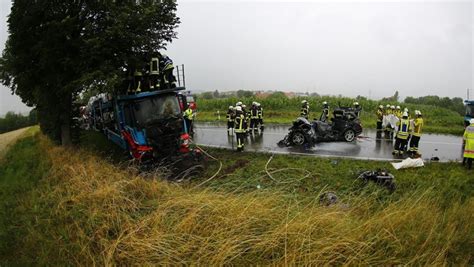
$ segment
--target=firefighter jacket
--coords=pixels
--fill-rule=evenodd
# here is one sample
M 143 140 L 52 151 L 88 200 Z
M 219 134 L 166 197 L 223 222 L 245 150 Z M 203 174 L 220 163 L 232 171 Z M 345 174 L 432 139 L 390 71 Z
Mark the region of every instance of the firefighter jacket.
M 242 112 L 237 112 L 235 117 L 235 121 L 234 129 L 236 133 L 245 133 L 245 118 Z
M 407 139 L 409 134 L 409 129 L 410 121 L 407 119 L 403 119 L 402 117 L 402 119 L 398 121 L 397 125 L 398 127 L 398 131 L 396 137 L 400 139 Z
M 402 118 L 402 111 L 400 110 L 396 110 L 392 113 L 394 113 L 394 115 L 400 119 Z
M 250 111 L 250 118 L 253 119 L 258 119 L 258 111 L 257 107 L 252 107 Z
M 233 110 L 228 110 L 226 117 L 228 122 L 230 122 L 234 121 L 235 117 L 235 114 Z
M 173 62 L 168 56 L 163 54 L 160 61 L 160 68 L 162 72 L 167 70 L 172 69 L 174 68 L 173 63 Z
M 465 140 L 464 155 L 462 155 L 466 158 L 474 158 L 474 124 L 470 124 L 472 125 L 466 127 L 463 137 L 464 142 Z
M 378 120 L 376 121 L 381 122 L 383 121 L 383 117 L 384 115 L 383 110 L 379 109 L 376 111 L 377 119 Z
M 421 137 L 423 124 L 423 118 L 419 117 L 414 120 L 414 127 L 412 135 L 414 136 Z
M 184 114 L 184 118 L 190 120 L 194 119 L 193 118 L 193 111 L 192 109 L 188 107 L 185 111 Z
M 263 108 L 262 107 L 258 107 L 257 110 L 257 115 L 259 119 L 262 119 L 263 117 Z

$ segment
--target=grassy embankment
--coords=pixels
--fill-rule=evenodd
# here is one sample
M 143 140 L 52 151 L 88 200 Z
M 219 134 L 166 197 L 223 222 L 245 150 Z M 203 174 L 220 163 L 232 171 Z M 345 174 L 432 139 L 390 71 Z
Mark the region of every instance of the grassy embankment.
M 301 104 L 301 100 L 306 99 L 310 102 L 310 118 L 319 118 L 322 108 L 322 102 L 327 100 L 331 107 L 335 107 L 340 103 L 347 106 L 351 105 L 355 100 L 353 99 L 340 97 L 320 97 L 294 98 L 290 99 L 286 98 L 270 98 L 265 99 L 247 98 L 240 99 L 234 98 L 212 99 L 197 99 L 199 113 L 196 120 L 201 121 L 217 121 L 217 110 L 221 115 L 221 121 L 225 123 L 225 116 L 228 106 L 234 105 L 238 100 L 249 106 L 253 101 L 257 101 L 261 103 L 264 109 L 264 119 L 266 123 L 282 123 L 289 124 L 299 115 Z M 460 135 L 464 132 L 463 123 L 463 117 L 457 113 L 442 107 L 438 107 L 425 105 L 418 105 L 399 103 L 389 103 L 393 105 L 400 105 L 402 108 L 407 107 L 413 113 L 416 109 L 421 110 L 424 115 L 425 126 L 423 131 L 434 133 L 443 133 Z M 376 128 L 376 119 L 375 112 L 377 107 L 381 104 L 388 104 L 370 100 L 358 100 L 363 109 L 361 116 L 361 120 L 364 127 L 369 128 Z
M 243 153 L 238 154 L 222 150 L 210 150 L 212 154 L 223 161 L 223 168 L 216 178 L 198 186 L 217 170 L 218 164 L 211 161 L 204 175 L 189 183 L 176 184 L 160 180 L 159 174 L 140 175 L 130 169 L 120 168 L 101 158 L 94 147 L 102 150 L 107 147 L 106 141 L 93 134 L 85 137 L 88 147 L 69 149 L 54 146 L 41 135 L 37 134 L 21 139 L 0 162 L 0 202 L 2 206 L 0 220 L 0 261 L 7 265 L 38 265 L 179 264 L 234 264 L 238 265 L 289 264 L 305 265 L 309 264 L 396 265 L 400 264 L 427 265 L 472 265 L 474 246 L 474 175 L 455 163 L 432 163 L 423 168 L 393 171 L 397 179 L 397 190 L 392 195 L 374 184 L 364 187 L 354 181 L 355 171 L 365 169 L 390 168 L 389 163 L 288 156 L 275 156 L 266 168 L 273 178 L 264 172 L 270 155 Z M 334 191 L 340 198 L 340 204 L 329 207 L 318 205 L 319 192 Z

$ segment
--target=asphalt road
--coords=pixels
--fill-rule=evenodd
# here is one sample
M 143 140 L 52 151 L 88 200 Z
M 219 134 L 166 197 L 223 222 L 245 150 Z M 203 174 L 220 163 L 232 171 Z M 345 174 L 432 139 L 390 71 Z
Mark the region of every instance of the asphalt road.
M 371 129 L 366 129 L 358 139 L 352 143 L 342 142 L 336 142 L 320 143 L 309 149 L 290 147 L 278 147 L 277 143 L 287 134 L 289 125 L 267 125 L 263 133 L 259 131 L 249 135 L 244 146 L 246 151 L 265 152 L 281 154 L 296 154 L 311 155 L 323 157 L 336 157 L 373 160 L 380 160 L 384 161 L 397 159 L 392 156 L 394 141 L 382 138 L 377 138 L 376 131 Z M 420 145 L 419 149 L 423 159 L 428 160 L 434 157 L 438 157 L 442 162 L 453 161 L 458 161 L 462 159 L 462 137 L 452 135 L 430 134 L 423 134 L 420 141 Z M 235 137 L 227 134 L 226 126 L 222 124 L 198 123 L 195 127 L 194 142 L 200 145 L 223 148 L 235 149 L 236 145 L 236 141 Z

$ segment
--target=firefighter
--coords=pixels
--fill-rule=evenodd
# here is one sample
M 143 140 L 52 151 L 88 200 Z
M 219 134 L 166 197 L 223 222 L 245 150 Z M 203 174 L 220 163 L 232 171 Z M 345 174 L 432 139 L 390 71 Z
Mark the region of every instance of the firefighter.
M 361 108 L 359 103 L 358 102 L 354 102 L 353 104 L 354 108 L 354 112 L 357 117 L 359 117 L 360 116 Z
M 301 117 L 305 117 L 307 120 L 309 116 L 309 105 L 307 100 L 303 100 L 301 103 L 302 105 L 300 115 Z
M 419 141 L 421 137 L 422 130 L 424 122 L 422 116 L 421 111 L 417 110 L 415 110 L 415 115 L 416 117 L 413 123 L 413 127 L 411 135 L 410 144 L 410 154 L 412 154 L 412 156 L 417 156 L 421 155 L 418 152 Z
M 229 106 L 226 116 L 227 120 L 227 130 L 228 134 L 232 134 L 232 133 L 234 126 L 235 115 L 235 111 L 233 106 Z
M 246 131 L 244 127 L 245 121 L 245 117 L 243 113 L 241 105 L 236 107 L 235 119 L 234 123 L 237 142 L 237 151 L 243 151 L 244 149 L 244 141 L 246 133 Z
M 152 57 L 149 64 L 149 87 L 151 91 L 158 90 L 160 89 L 160 80 L 159 63 L 159 59 L 156 55 L 155 57 Z
M 249 112 L 250 122 L 250 127 L 249 127 L 251 131 L 259 130 L 258 129 L 258 112 L 257 103 L 255 102 L 253 102 Z
M 467 162 L 468 169 L 472 169 L 472 162 L 474 158 L 474 118 L 469 121 L 470 125 L 465 128 L 465 131 L 463 137 L 464 144 L 463 165 Z
M 161 75 L 161 81 L 162 85 L 161 87 L 162 89 L 166 89 L 175 88 L 176 84 L 175 83 L 176 79 L 173 74 L 174 66 L 173 67 L 173 62 L 167 55 L 158 53 L 159 61 L 159 67 Z
M 187 104 L 187 108 L 184 112 L 184 115 L 183 115 L 186 125 L 187 132 L 190 134 L 193 134 L 193 111 L 191 108 L 190 104 Z
M 382 126 L 384 114 L 383 105 L 379 105 L 379 107 L 377 111 L 376 110 L 377 122 L 377 131 L 380 132 L 382 131 Z
M 242 104 L 241 107 L 244 118 L 244 123 L 243 121 L 245 132 L 248 133 L 249 131 L 249 120 L 250 116 L 249 115 L 249 111 L 247 109 L 245 104 Z
M 262 108 L 260 103 L 257 102 L 257 109 L 258 113 L 257 111 L 258 117 L 258 123 L 260 126 L 260 130 L 262 131 L 264 130 L 263 113 L 263 108 Z
M 408 138 L 410 127 L 410 122 L 408 119 L 408 113 L 404 112 L 401 120 L 397 122 L 398 130 L 396 136 L 395 146 L 393 151 L 392 154 L 395 155 L 402 155 L 404 152 L 404 147 L 406 147 L 406 145 Z
M 138 70 L 135 70 L 133 73 L 133 81 L 128 88 L 127 93 L 130 94 L 140 93 L 142 84 L 143 76 L 142 72 Z
M 329 119 L 329 106 L 327 102 L 325 100 L 323 103 L 323 108 L 322 113 L 320 117 L 320 121 L 325 122 Z
M 402 113 L 401 108 L 400 106 L 396 106 L 394 113 L 397 118 L 400 119 L 402 118 Z

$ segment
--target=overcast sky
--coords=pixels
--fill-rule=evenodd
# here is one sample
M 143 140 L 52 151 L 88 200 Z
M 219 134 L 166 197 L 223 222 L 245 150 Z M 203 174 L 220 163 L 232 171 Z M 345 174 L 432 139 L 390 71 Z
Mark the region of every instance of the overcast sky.
M 364 95 L 376 99 L 391 95 L 398 89 L 402 97 L 409 96 L 435 95 L 466 98 L 466 88 L 473 88 L 473 36 L 474 24 L 473 20 L 474 6 L 472 1 L 452 2 L 423 2 L 403 1 L 399 2 L 351 1 L 283 2 L 279 1 L 247 2 L 230 1 L 215 2 L 178 1 L 178 14 L 182 22 L 177 30 L 179 38 L 169 45 L 167 54 L 177 63 L 186 65 L 186 85 L 191 90 L 286 90 L 350 96 Z M 16 97 L 12 97 L 7 88 L 0 88 L 0 114 L 10 110 L 20 111 L 26 109 Z M 7 36 L 6 20 L 10 9 L 9 0 L 1 0 L 0 43 L 2 49 Z

